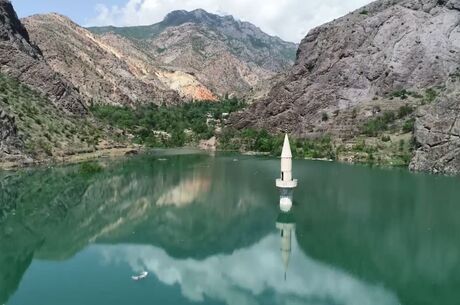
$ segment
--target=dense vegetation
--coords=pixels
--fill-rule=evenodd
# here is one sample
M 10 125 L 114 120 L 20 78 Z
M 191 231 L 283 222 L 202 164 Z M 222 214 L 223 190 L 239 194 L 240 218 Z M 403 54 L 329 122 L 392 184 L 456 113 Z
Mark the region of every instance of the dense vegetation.
M 227 150 L 239 150 L 259 152 L 265 153 L 277 156 L 281 154 L 282 147 L 284 138 L 284 134 L 272 135 L 264 130 L 247 129 L 240 131 L 228 128 L 224 130 L 224 131 L 220 137 L 220 148 Z M 290 140 L 293 157 L 298 158 L 329 159 L 336 159 L 335 149 L 329 136 L 325 136 L 317 139 L 305 139 L 291 138 Z
M 381 115 L 380 115 L 375 118 L 368 121 L 363 125 L 362 129 L 362 133 L 366 135 L 371 137 L 375 137 L 379 136 L 382 132 L 389 131 L 396 132 L 399 128 L 405 133 L 412 132 L 413 128 L 413 125 L 415 121 L 411 116 L 414 111 L 414 108 L 408 105 L 403 105 L 405 106 L 401 106 L 397 112 L 391 111 L 386 111 Z M 403 122 L 401 127 L 396 123 L 398 120 Z
M 215 133 L 216 128 L 225 118 L 225 116 L 244 107 L 245 103 L 236 99 L 224 99 L 218 102 L 212 102 L 202 101 L 169 107 L 150 104 L 141 106 L 135 109 L 128 107 L 119 107 L 107 105 L 96 105 L 91 108 L 92 113 L 99 119 L 113 127 L 126 131 L 134 136 L 134 141 L 143 145 L 159 147 L 179 147 L 189 143 L 194 143 L 202 139 L 210 139 Z
M 245 106 L 244 102 L 234 99 L 224 99 L 219 102 L 198 102 L 170 107 L 151 105 L 145 105 L 135 109 L 128 107 L 120 107 L 105 105 L 96 105 L 91 108 L 92 113 L 99 119 L 108 124 L 132 134 L 136 143 L 154 147 L 178 147 L 195 143 L 199 140 L 208 139 L 215 135 L 219 136 L 219 148 L 223 150 L 250 151 L 279 155 L 281 151 L 284 135 L 273 135 L 264 130 L 256 130 L 252 129 L 238 130 L 222 126 L 226 115 L 239 110 Z M 318 139 L 290 139 L 294 157 L 303 158 L 320 158 L 335 159 L 335 154 L 331 138 L 325 137 Z
M 137 108 L 96 105 L 91 108 L 92 113 L 100 120 L 109 125 L 124 132 L 126 136 L 132 135 L 137 143 L 152 147 L 179 147 L 189 144 L 194 145 L 200 140 L 217 136 L 219 140 L 219 150 L 225 150 L 263 153 L 276 156 L 280 155 L 284 138 L 284 134 L 271 134 L 264 130 L 247 129 L 239 130 L 225 126 L 225 119 L 227 115 L 244 107 L 246 103 L 233 99 L 225 99 L 219 102 L 198 102 L 170 107 L 150 105 L 145 105 Z M 297 158 L 343 160 L 347 156 L 352 156 L 354 162 L 362 163 L 381 164 L 406 165 L 409 161 L 411 156 L 411 144 L 407 137 L 391 139 L 387 134 L 374 141 L 369 141 L 358 137 L 355 142 L 347 145 L 326 135 L 322 137 L 311 139 L 303 139 L 291 137 L 291 145 L 293 156 Z M 413 127 L 413 120 L 411 116 L 414 109 L 410 106 L 403 106 L 396 112 L 385 112 L 364 125 L 363 134 L 375 138 L 384 131 L 393 131 L 395 121 L 402 122 L 397 127 L 400 131 L 407 132 L 411 131 Z

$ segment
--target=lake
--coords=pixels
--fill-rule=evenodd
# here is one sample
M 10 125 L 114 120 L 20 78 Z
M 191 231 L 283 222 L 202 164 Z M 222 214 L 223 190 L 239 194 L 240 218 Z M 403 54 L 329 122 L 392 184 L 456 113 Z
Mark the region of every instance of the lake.
M 279 159 L 220 153 L 214 155 L 184 150 L 167 150 L 121 160 L 101 161 L 103 171 L 82 171 L 80 165 L 0 173 L 0 304 L 16 305 L 221 304 L 236 305 L 269 304 L 393 305 L 460 304 L 460 179 L 412 173 L 402 169 L 380 169 L 327 162 L 295 160 L 294 175 L 300 182 L 294 193 L 294 207 L 288 214 L 279 212 L 279 194 L 274 181 L 279 175 Z M 133 281 L 130 277 L 145 271 L 150 273 L 143 281 Z

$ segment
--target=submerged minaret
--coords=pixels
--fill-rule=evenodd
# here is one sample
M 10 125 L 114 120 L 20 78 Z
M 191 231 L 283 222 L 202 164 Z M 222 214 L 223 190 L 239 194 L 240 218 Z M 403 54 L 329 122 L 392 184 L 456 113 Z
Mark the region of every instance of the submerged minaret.
M 284 140 L 283 147 L 281 155 L 281 178 L 276 180 L 276 185 L 280 190 L 280 209 L 285 212 L 289 211 L 292 207 L 293 190 L 297 185 L 297 179 L 292 179 L 292 154 L 289 141 L 288 135 L 286 133 Z

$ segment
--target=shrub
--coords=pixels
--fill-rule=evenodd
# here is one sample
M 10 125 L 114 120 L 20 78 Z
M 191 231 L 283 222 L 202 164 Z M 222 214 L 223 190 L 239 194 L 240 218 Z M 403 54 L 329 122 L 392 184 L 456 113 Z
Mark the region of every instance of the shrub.
M 329 117 L 327 113 L 326 112 L 322 112 L 321 115 L 321 119 L 323 122 L 328 121 Z
M 413 118 L 406 120 L 402 128 L 404 133 L 413 132 L 415 123 L 415 119 Z
M 92 162 L 87 162 L 80 164 L 79 170 L 80 174 L 94 174 L 103 171 L 103 167 L 100 164 Z
M 403 90 L 394 91 L 391 95 L 391 97 L 395 97 L 399 98 L 403 100 L 407 99 L 411 94 L 411 92 L 406 90 L 407 89 L 401 89 Z
M 403 139 L 402 138 L 399 142 L 399 150 L 402 151 L 404 150 L 405 144 L 405 140 Z
M 400 118 L 400 119 L 405 117 L 414 112 L 414 108 L 408 105 L 404 105 L 399 108 L 398 114 L 398 118 Z
M 427 103 L 431 103 L 437 98 L 438 94 L 436 90 L 432 88 L 430 88 L 425 90 L 425 102 Z
M 386 135 L 383 135 L 381 139 L 383 142 L 387 142 L 391 141 L 391 140 L 390 136 Z
M 386 111 L 380 116 L 365 123 L 362 128 L 362 133 L 366 135 L 374 137 L 378 135 L 380 133 L 384 131 L 388 130 L 388 125 L 396 120 L 396 116 L 394 112 L 388 111 Z

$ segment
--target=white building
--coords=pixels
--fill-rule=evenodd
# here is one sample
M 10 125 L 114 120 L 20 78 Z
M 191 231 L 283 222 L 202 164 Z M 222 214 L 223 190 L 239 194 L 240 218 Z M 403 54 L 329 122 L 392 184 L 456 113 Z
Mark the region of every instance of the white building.
M 281 177 L 278 179 L 276 179 L 276 185 L 280 190 L 280 209 L 285 212 L 288 212 L 292 207 L 293 190 L 297 185 L 297 179 L 292 179 L 292 154 L 289 141 L 288 135 L 286 133 L 284 141 L 281 156 Z

